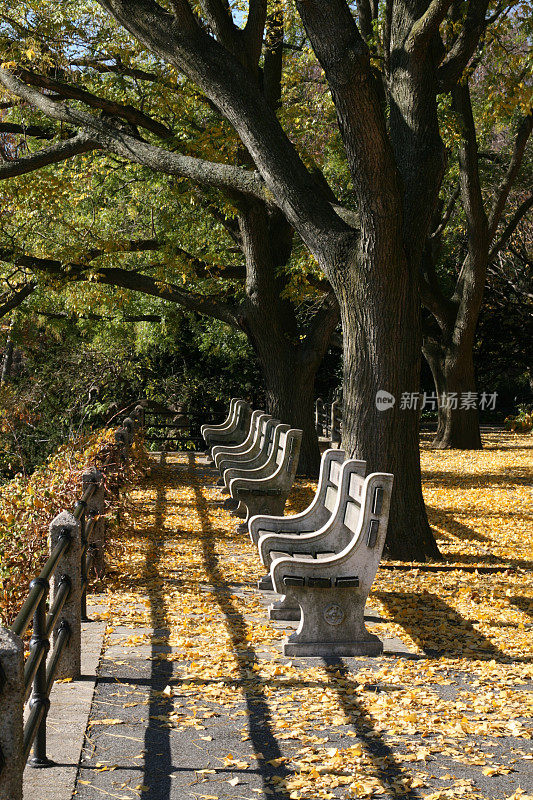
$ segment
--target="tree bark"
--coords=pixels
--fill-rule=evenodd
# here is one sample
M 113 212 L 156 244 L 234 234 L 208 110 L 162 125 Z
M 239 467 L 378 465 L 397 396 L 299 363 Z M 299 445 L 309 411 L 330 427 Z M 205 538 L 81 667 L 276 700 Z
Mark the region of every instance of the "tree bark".
M 298 470 L 298 474 L 318 475 L 320 456 L 314 418 L 314 383 L 316 372 L 325 353 L 336 319 L 334 315 L 329 332 L 325 330 L 318 347 L 311 351 L 304 346 L 292 303 L 283 297 L 286 281 L 281 269 L 287 262 L 291 253 L 293 230 L 279 213 L 270 214 L 264 204 L 254 203 L 243 207 L 239 219 L 243 251 L 246 261 L 246 295 L 241 323 L 257 355 L 264 378 L 267 411 L 283 422 L 302 429 L 303 433 Z
M 265 382 L 266 410 L 276 418 L 296 428 L 302 429 L 303 433 L 299 459 L 298 474 L 314 477 L 318 475 L 320 463 L 320 454 L 314 416 L 314 382 L 317 365 L 310 370 L 296 361 L 293 354 L 279 350 L 274 346 L 269 348 L 268 358 L 264 353 L 260 361 Z
M 417 409 L 400 409 L 400 399 L 403 392 L 418 392 L 419 382 L 421 343 L 418 296 L 415 282 L 402 249 L 398 248 L 377 257 L 376 251 L 370 258 L 372 269 L 347 270 L 342 288 L 337 286 L 343 329 L 344 354 L 343 446 L 348 456 L 363 459 L 367 462 L 367 474 L 375 471 L 393 473 L 394 481 L 386 544 L 387 555 L 393 559 L 422 560 L 441 557 L 428 522 L 422 494 L 419 446 L 419 425 Z M 387 392 L 394 400 L 384 406 L 378 407 L 379 392 Z M 360 266 L 364 266 L 364 256 L 358 258 Z M 374 249 L 380 249 L 378 239 Z M 381 301 L 386 295 L 388 303 Z
M 424 344 L 424 353 L 433 374 L 438 400 L 438 423 L 437 432 L 431 446 L 436 449 L 481 449 L 482 445 L 480 433 L 475 376 L 471 346 L 463 349 Z M 473 401 L 471 407 L 466 407 L 462 401 L 467 393 Z

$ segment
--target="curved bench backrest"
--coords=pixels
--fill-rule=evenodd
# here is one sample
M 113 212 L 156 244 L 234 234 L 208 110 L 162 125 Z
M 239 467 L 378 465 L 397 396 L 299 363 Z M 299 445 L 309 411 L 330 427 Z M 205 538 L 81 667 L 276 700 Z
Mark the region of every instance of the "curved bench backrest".
M 331 466 L 330 473 L 336 486 L 331 485 L 326 488 L 325 504 L 331 516 L 324 524 L 323 528 L 336 529 L 336 551 L 339 552 L 347 546 L 354 536 L 353 529 L 357 524 L 361 503 L 361 494 L 365 479 L 366 462 L 354 459 L 349 459 L 340 464 L 334 461 Z M 333 450 L 334 453 L 339 451 Z
M 351 476 L 348 502 L 345 509 L 344 524 L 351 537 L 347 545 L 337 556 L 342 568 L 342 572 L 351 572 L 356 566 L 360 589 L 369 591 L 378 568 L 386 538 L 393 481 L 393 475 L 388 473 L 371 473 L 361 484 L 361 479 L 352 480 L 355 476 Z
M 240 401 L 237 413 L 236 429 L 240 434 L 244 434 L 248 431 L 252 414 L 252 410 L 250 405 L 245 401 Z
M 248 433 L 246 438 L 238 448 L 244 449 L 252 446 L 256 438 L 262 419 L 265 414 L 264 410 L 254 410 L 251 415 Z
M 230 404 L 227 416 L 223 423 L 221 423 L 220 427 L 225 427 L 230 424 L 233 419 L 236 403 L 239 402 L 239 398 L 233 398 L 230 400 Z
M 272 478 L 280 488 L 284 488 L 286 484 L 292 485 L 298 464 L 301 441 L 303 433 L 302 429 L 293 429 L 288 427 L 280 433 L 277 444 L 275 460 L 276 468 Z
M 267 424 L 262 439 L 261 452 L 264 453 L 267 459 L 270 457 L 276 437 L 276 430 L 281 423 L 279 419 L 272 419 Z

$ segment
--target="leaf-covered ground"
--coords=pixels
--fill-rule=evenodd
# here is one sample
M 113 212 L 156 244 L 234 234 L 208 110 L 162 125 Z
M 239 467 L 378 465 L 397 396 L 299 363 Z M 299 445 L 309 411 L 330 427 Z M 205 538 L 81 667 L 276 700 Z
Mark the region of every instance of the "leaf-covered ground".
M 280 644 L 286 631 L 270 623 L 254 583 L 263 572 L 250 540 L 235 533 L 236 520 L 215 504 L 220 497 L 214 474 L 199 467 L 195 455 L 172 455 L 129 495 L 127 517 L 111 545 L 107 649 L 89 731 L 88 748 L 78 787 L 79 797 L 160 798 L 347 798 L 351 797 L 470 798 L 525 798 L 533 794 L 530 730 L 532 657 L 532 633 L 530 487 L 531 437 L 497 434 L 486 437 L 483 452 L 423 452 L 424 494 L 446 563 L 435 565 L 382 564 L 369 602 L 382 620 L 372 629 L 383 637 L 399 636 L 418 657 L 353 658 L 336 662 L 282 658 Z M 291 498 L 291 511 L 306 505 L 315 486 L 299 482 Z

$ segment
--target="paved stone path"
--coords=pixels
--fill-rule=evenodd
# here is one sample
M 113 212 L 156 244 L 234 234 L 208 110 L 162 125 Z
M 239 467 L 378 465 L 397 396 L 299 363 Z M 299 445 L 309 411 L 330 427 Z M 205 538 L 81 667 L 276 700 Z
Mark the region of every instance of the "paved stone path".
M 267 624 L 266 598 L 244 613 L 237 603 L 259 595 L 252 583 L 226 583 L 221 559 L 212 554 L 211 574 L 223 577 L 200 588 L 216 601 L 237 666 L 233 678 L 197 678 L 193 663 L 179 646 L 171 643 L 171 628 L 157 626 L 158 613 L 153 613 L 153 626 L 109 626 L 74 794 L 80 800 L 107 798 L 155 800 L 197 800 L 272 798 L 408 797 L 414 800 L 430 795 L 433 799 L 461 797 L 520 798 L 517 788 L 533 791 L 528 760 L 524 758 L 529 742 L 521 738 L 496 739 L 490 743 L 495 762 L 512 764 L 512 773 L 485 777 L 478 766 L 474 785 L 471 781 L 474 768 L 459 757 L 462 748 L 469 747 L 475 763 L 476 741 L 472 737 L 467 743 L 450 740 L 448 750 L 431 752 L 431 741 L 416 732 L 399 737 L 373 728 L 362 704 L 357 700 L 355 675 L 367 674 L 366 690 L 384 696 L 396 688 L 381 677 L 372 685 L 371 674 L 386 664 L 418 657 L 398 640 L 386 642 L 386 654 L 380 659 L 358 658 L 333 661 L 318 659 L 285 659 L 275 653 L 280 669 L 292 663 L 291 679 L 273 672 L 270 679 L 257 679 L 258 672 L 273 659 L 272 642 L 267 646 L 243 644 L 243 631 Z M 337 691 L 340 718 L 333 725 L 317 724 L 316 730 L 302 727 L 300 738 L 285 733 L 286 703 L 278 718 L 275 692 L 279 685 L 295 689 L 291 712 L 298 719 L 298 691 L 304 683 L 309 690 L 309 673 L 300 679 L 298 673 L 314 665 L 326 671 L 330 688 Z M 317 781 L 316 795 L 293 787 L 287 781 L 296 752 L 301 752 L 307 750 L 327 753 L 329 773 L 335 773 L 335 753 L 352 747 L 355 757 L 362 753 L 380 784 L 374 793 L 363 783 L 360 791 L 352 787 L 352 779 L 341 782 L 332 793 L 320 788 L 321 762 L 308 768 Z M 436 701 L 452 698 L 470 676 L 451 670 L 442 685 L 434 689 Z M 165 582 L 172 583 L 172 569 L 161 552 L 156 563 L 162 579 L 150 601 L 163 603 Z M 170 463 L 158 471 L 158 480 L 175 480 L 184 466 Z M 196 458 L 196 476 L 212 487 L 217 476 Z M 210 645 L 199 622 L 198 642 L 203 648 L 203 659 L 209 661 Z M 316 719 L 320 722 L 320 705 L 324 687 L 316 680 Z M 253 546 L 243 538 L 231 558 L 238 561 L 239 549 Z M 369 627 L 378 620 L 370 609 L 367 614 Z M 210 700 L 209 683 L 215 691 Z

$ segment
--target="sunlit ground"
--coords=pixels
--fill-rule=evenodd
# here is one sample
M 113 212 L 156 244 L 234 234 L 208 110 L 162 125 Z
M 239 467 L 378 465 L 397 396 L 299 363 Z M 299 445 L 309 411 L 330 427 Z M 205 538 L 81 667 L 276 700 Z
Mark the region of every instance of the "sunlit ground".
M 263 704 L 268 735 L 284 747 L 278 774 L 268 779 L 276 797 L 290 798 L 400 796 L 441 798 L 468 797 L 521 797 L 507 760 L 495 755 L 494 747 L 507 736 L 515 761 L 525 759 L 530 748 L 526 726 L 528 697 L 525 690 L 532 671 L 531 525 L 527 516 L 531 499 L 528 477 L 533 442 L 532 437 L 490 434 L 482 452 L 434 451 L 423 448 L 424 492 L 432 524 L 447 562 L 430 572 L 424 565 L 386 565 L 379 570 L 369 602 L 384 620 L 373 629 L 382 637 L 398 636 L 414 651 L 427 655 L 419 660 L 389 658 L 350 660 L 350 670 L 301 660 L 296 665 L 280 656 L 281 629 L 271 625 L 253 587 L 263 571 L 249 539 L 235 532 L 236 520 L 214 504 L 220 492 L 198 475 L 191 455 L 168 456 L 168 467 L 158 467 L 128 498 L 128 514 L 110 552 L 109 617 L 115 623 L 169 627 L 174 673 L 191 680 L 186 712 L 169 714 L 169 725 L 178 730 L 197 725 L 208 734 L 210 721 L 199 722 L 199 709 L 208 704 L 223 713 L 252 697 Z M 304 507 L 314 490 L 311 483 L 297 484 L 288 510 Z M 509 790 L 500 795 L 485 787 L 490 778 L 510 774 Z M 455 765 L 449 774 L 435 774 L 437 753 Z M 246 715 L 242 719 L 243 741 L 257 751 Z M 475 572 L 474 566 L 491 568 L 489 572 Z M 376 741 L 385 748 L 378 757 Z

